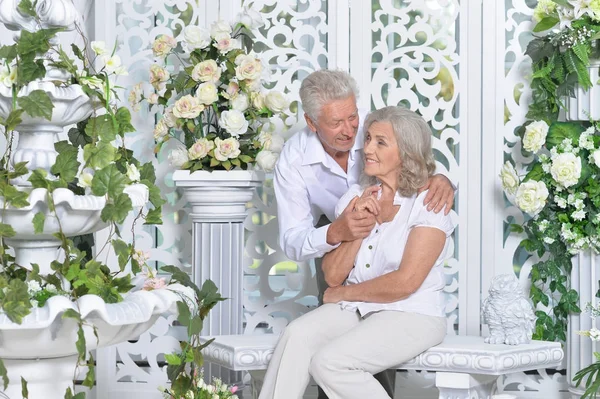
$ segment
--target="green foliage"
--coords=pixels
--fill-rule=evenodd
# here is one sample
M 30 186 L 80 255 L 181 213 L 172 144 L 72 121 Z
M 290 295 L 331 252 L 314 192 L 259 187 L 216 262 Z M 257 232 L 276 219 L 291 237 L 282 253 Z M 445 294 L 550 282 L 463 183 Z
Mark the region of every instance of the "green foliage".
M 26 113 L 32 117 L 41 117 L 50 120 L 52 117 L 52 111 L 54 107 L 50 98 L 46 92 L 42 90 L 34 90 L 27 96 L 23 97 L 19 97 L 18 101 L 20 106 Z

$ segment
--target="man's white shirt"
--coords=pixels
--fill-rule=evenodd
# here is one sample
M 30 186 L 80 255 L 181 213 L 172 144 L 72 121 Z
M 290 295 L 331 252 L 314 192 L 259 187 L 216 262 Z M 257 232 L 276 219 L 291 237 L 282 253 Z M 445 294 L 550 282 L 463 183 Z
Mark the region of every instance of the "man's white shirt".
M 343 170 L 331 156 L 326 153 L 316 133 L 306 128 L 292 136 L 285 144 L 274 172 L 274 185 L 278 209 L 279 233 L 279 243 L 287 257 L 295 261 L 303 261 L 322 256 L 336 247 L 328 244 L 326 240 L 329 225 L 318 228 L 314 227 L 323 214 L 330 220 L 334 221 L 336 204 L 352 185 L 356 184 L 363 169 L 363 147 L 364 143 L 363 124 L 367 111 L 359 110 L 360 123 L 354 145 L 349 153 L 347 172 Z

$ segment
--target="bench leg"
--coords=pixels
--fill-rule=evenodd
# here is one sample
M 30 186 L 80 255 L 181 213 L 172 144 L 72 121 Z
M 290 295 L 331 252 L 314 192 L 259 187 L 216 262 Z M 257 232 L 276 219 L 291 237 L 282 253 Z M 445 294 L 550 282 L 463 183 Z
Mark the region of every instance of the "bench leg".
M 475 374 L 444 372 L 436 372 L 436 386 L 439 390 L 439 399 L 490 399 L 496 388 L 496 383 L 498 376 Z
M 253 371 L 249 371 L 251 378 L 251 395 L 252 399 L 258 399 L 258 397 L 262 388 L 263 383 L 266 372 L 266 370 L 255 370 Z

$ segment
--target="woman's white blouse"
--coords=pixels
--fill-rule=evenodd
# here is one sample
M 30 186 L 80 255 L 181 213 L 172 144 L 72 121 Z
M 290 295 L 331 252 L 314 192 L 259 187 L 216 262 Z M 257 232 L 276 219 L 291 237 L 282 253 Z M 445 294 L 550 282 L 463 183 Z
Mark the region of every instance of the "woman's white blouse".
M 342 307 L 349 310 L 358 310 L 363 317 L 369 313 L 384 310 L 392 310 L 410 312 L 441 317 L 445 317 L 445 302 L 442 290 L 446 285 L 443 271 L 444 263 L 448 249 L 452 240 L 447 238 L 452 234 L 455 227 L 450 215 L 443 215 L 444 211 L 437 213 L 428 210 L 422 203 L 427 193 L 426 191 L 417 196 L 403 197 L 397 192 L 394 199 L 394 205 L 401 205 L 399 210 L 392 221 L 376 225 L 368 237 L 364 239 L 355 259 L 355 263 L 345 283 L 347 285 L 360 283 L 397 270 L 400 265 L 409 234 L 413 227 L 423 226 L 436 228 L 442 230 L 446 235 L 446 242 L 440 255 L 419 289 L 409 297 L 392 303 L 350 302 L 344 301 L 340 302 Z M 337 219 L 354 196 L 361 196 L 364 190 L 358 185 L 353 185 L 337 204 L 335 211 Z

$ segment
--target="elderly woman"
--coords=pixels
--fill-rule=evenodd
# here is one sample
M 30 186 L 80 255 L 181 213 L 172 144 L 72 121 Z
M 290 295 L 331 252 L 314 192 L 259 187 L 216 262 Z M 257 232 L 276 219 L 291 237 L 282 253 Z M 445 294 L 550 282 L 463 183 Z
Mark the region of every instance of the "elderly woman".
M 345 212 L 368 212 L 376 217 L 377 223 L 367 238 L 342 243 L 323 258 L 323 270 L 329 287 L 324 294 L 324 305 L 292 322 L 282 334 L 267 371 L 260 399 L 294 399 L 302 397 L 311 375 L 330 399 L 377 399 L 390 397 L 372 375 L 405 362 L 442 341 L 446 331 L 443 291 L 444 284 L 443 263 L 450 236 L 454 228 L 450 216 L 428 210 L 423 202 L 427 192 L 417 193 L 417 189 L 425 184 L 435 168 L 430 141 L 431 132 L 424 119 L 412 111 L 399 107 L 387 107 L 369 114 L 365 122 L 363 185 L 353 185 L 336 206 L 336 217 Z

